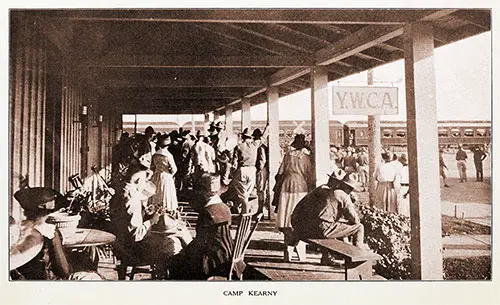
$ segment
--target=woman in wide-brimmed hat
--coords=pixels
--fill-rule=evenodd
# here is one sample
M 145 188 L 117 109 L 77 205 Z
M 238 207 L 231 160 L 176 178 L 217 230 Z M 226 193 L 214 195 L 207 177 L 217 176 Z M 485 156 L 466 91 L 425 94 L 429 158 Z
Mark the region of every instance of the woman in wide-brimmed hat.
M 230 230 L 232 217 L 229 207 L 223 202 L 219 196 L 221 185 L 220 176 L 216 174 L 210 174 L 206 173 L 201 176 L 200 181 L 200 190 L 202 199 L 195 207 L 199 213 L 196 225 L 196 237 L 192 242 L 177 255 L 173 257 L 169 266 L 170 274 L 170 279 L 201 280 L 205 280 L 212 276 L 227 276 L 229 272 L 234 244 Z M 244 264 L 241 260 L 236 267 L 237 273 L 243 270 Z
M 150 180 L 156 185 L 156 192 L 151 199 L 153 204 L 171 211 L 176 210 L 178 206 L 175 184 L 173 177 L 177 171 L 177 167 L 175 163 L 173 155 L 169 152 L 168 147 L 171 142 L 171 138 L 167 135 L 163 135 L 158 140 L 157 145 L 159 148 L 153 156 L 151 167 L 153 174 Z
M 292 230 L 291 223 L 291 215 L 297 203 L 312 189 L 313 183 L 313 170 L 309 152 L 306 148 L 305 136 L 302 134 L 297 134 L 291 145 L 292 149 L 285 155 L 279 169 L 278 174 L 280 177 L 281 185 L 278 204 L 278 210 L 276 222 L 277 228 L 284 233 L 284 242 L 288 245 Z M 293 250 L 291 247 L 287 247 L 285 254 L 286 259 L 290 257 Z
M 45 187 L 36 187 L 32 188 L 25 188 L 16 192 L 14 196 L 24 210 L 24 214 L 26 218 L 20 225 L 20 233 L 18 239 L 10 245 L 10 262 L 11 278 L 18 280 L 46 280 L 69 279 L 98 280 L 102 279 L 97 273 L 81 272 L 72 275 L 73 271 L 64 251 L 62 243 L 62 236 L 59 230 L 52 224 L 47 223 L 46 220 L 49 214 L 65 206 L 67 203 L 62 195 L 53 189 Z

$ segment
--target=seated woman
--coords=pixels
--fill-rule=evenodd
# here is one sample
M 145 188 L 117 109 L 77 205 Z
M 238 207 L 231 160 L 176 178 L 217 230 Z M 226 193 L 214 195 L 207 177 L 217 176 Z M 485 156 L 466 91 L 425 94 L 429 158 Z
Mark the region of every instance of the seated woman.
M 199 203 L 194 203 L 195 207 L 199 212 L 196 228 L 196 237 L 187 247 L 172 259 L 169 269 L 171 279 L 197 280 L 205 280 L 212 276 L 228 276 L 231 263 L 231 258 L 234 245 L 230 232 L 231 220 L 231 215 L 229 207 L 220 199 L 219 192 L 221 187 L 220 182 L 220 176 L 213 174 L 203 174 L 201 177 L 202 194 Z M 243 271 L 245 263 L 241 262 L 237 267 L 237 273 Z
M 148 169 L 144 166 L 138 163 L 132 163 L 124 176 L 124 180 L 121 186 L 116 188 L 116 193 L 112 198 L 110 202 L 111 226 L 116 239 L 113 245 L 114 253 L 122 262 L 121 266 L 118 271 L 119 279 L 124 279 L 127 264 L 133 265 L 140 264 L 154 264 L 160 273 L 164 272 L 166 263 L 171 256 L 180 251 L 177 247 L 177 239 L 163 234 L 151 234 L 151 227 L 159 222 L 160 216 L 158 212 L 154 212 L 150 215 L 146 215 L 142 202 L 154 193 L 152 184 L 148 180 Z M 148 217 L 147 221 L 142 217 Z M 148 190 L 149 187 L 153 189 Z
M 66 203 L 64 197 L 59 193 L 51 188 L 39 187 L 22 189 L 16 192 L 14 196 L 24 210 L 26 219 L 20 225 L 20 232 L 11 238 L 18 240 L 11 242 L 10 255 L 11 278 L 15 280 L 58 280 L 62 279 L 97 280 L 103 279 L 97 273 L 91 272 L 81 272 L 73 273 L 73 269 L 68 260 L 64 251 L 62 243 L 62 236 L 59 230 L 52 224 L 47 223 L 46 220 L 50 213 L 63 207 Z M 16 223 L 11 225 L 15 227 Z

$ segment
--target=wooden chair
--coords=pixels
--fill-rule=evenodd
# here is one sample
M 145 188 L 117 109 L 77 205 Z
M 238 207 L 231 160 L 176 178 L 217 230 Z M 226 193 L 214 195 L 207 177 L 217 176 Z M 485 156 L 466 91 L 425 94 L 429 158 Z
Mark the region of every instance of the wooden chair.
M 233 271 L 234 271 L 237 263 L 243 261 L 244 259 L 245 252 L 249 245 L 253 234 L 256 229 L 258 224 L 263 216 L 263 212 L 255 215 L 249 213 L 241 215 L 241 219 L 238 227 L 236 232 L 234 248 L 232 256 L 232 260 L 231 267 L 229 273 L 228 279 L 232 280 Z M 241 274 L 239 280 L 242 280 L 242 276 Z

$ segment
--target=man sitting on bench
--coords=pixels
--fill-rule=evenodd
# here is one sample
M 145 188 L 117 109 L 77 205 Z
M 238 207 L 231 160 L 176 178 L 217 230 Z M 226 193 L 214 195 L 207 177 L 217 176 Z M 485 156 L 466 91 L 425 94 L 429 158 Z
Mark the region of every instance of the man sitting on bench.
M 346 237 L 353 237 L 353 244 L 359 248 L 369 250 L 368 246 L 364 242 L 364 228 L 354 207 L 352 191 L 359 191 L 359 177 L 357 173 L 352 173 L 347 175 L 342 170 L 338 170 L 330 176 L 328 183 L 318 187 L 308 194 L 298 203 L 293 212 L 291 222 L 293 229 L 294 241 L 298 241 L 308 239 L 340 239 Z M 324 257 L 320 260 L 324 263 L 328 262 L 328 257 Z

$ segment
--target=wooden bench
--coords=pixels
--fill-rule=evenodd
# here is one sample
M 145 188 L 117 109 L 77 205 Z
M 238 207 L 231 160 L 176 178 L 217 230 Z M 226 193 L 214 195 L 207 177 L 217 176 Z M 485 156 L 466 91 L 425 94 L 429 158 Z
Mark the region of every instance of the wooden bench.
M 355 246 L 336 239 L 303 239 L 304 242 L 314 245 L 320 248 L 323 254 L 329 253 L 341 256 L 345 261 L 345 280 L 359 280 L 372 279 L 372 263 L 380 259 L 379 255 L 369 251 L 361 249 Z

